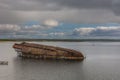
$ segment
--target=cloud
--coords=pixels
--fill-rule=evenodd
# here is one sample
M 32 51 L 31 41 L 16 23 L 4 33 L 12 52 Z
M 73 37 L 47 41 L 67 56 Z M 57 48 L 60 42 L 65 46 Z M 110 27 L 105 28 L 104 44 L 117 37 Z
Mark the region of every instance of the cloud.
M 0 32 L 5 32 L 3 33 L 10 32 L 15 32 L 20 30 L 22 28 L 20 26 L 13 24 L 0 24 Z
M 36 25 L 26 26 L 28 25 L 22 27 L 24 28 L 22 29 L 27 30 L 36 30 L 34 31 L 38 30 L 42 30 L 46 28 L 45 27 L 40 25 Z
M 93 27 L 79 28 L 75 28 L 73 31 L 73 35 L 86 36 L 114 36 L 112 35 L 116 36 L 120 36 L 120 26 L 108 26 L 110 27 L 106 26 L 100 26 L 93 28 Z
M 61 30 L 57 32 L 56 29 L 56 28 L 49 26 L 50 28 L 47 27 L 43 25 L 38 24 L 26 25 L 22 26 L 24 25 L 8 24 L 0 24 L 0 38 L 71 38 L 86 37 L 91 37 L 98 36 L 96 37 L 102 36 L 100 37 L 107 36 L 113 36 L 111 37 L 116 36 L 114 37 L 119 36 L 120 36 L 120 27 L 118 24 L 116 27 L 114 23 L 113 26 L 110 26 L 111 25 L 113 24 L 109 24 L 109 26 L 100 26 L 96 26 L 96 25 L 93 27 L 79 27 L 81 28 L 77 27 L 73 29 L 74 28 L 72 28 L 68 30 L 69 26 L 68 28 L 65 28 L 64 32 L 61 28 L 62 27 L 57 27 L 57 31 L 59 29 L 61 29 Z
M 95 31 L 95 28 L 75 28 L 74 30 L 74 34 L 87 35 L 88 35 L 92 32 Z
M 45 20 L 45 21 L 40 24 L 40 23 L 35 24 L 31 22 L 27 25 L 27 24 L 23 26 L 22 25 L 22 30 L 25 31 L 26 31 L 29 32 L 27 31 L 32 32 L 36 32 L 34 31 L 38 32 L 36 31 L 40 32 L 39 31 L 51 29 L 58 26 L 59 24 L 59 22 L 55 20 Z
M 0 24 L 0 34 L 7 35 L 15 35 L 13 34 L 21 36 L 24 35 L 33 35 L 31 34 L 36 35 L 34 34 L 39 35 L 37 34 L 45 35 L 45 33 L 40 33 L 40 32 L 51 29 L 52 28 L 57 27 L 59 24 L 59 22 L 55 20 L 46 20 L 46 21 L 40 24 L 27 24 L 23 25 L 11 24 Z M 57 33 L 56 34 L 57 36 Z
M 97 9 L 95 8 L 100 9 L 109 9 L 114 11 L 114 10 L 119 12 L 120 10 L 119 11 L 120 6 L 118 5 L 120 5 L 120 1 L 118 0 L 33 0 L 35 1 L 31 0 L 15 0 L 17 1 L 13 0 L 0 0 L 0 8 L 2 9 L 9 10 L 24 11 L 54 11 L 61 10 L 66 8 L 70 9 L 74 8 L 75 9 Z
M 71 0 L 33 0 L 35 1 L 31 0 L 18 0 L 20 1 L 16 0 L 18 1 L 12 0 L 2 0 L 0 1 L 1 5 L 0 3 L 1 8 L 12 10 L 21 10 L 25 11 L 28 10 L 32 11 L 33 10 L 38 10 L 36 11 L 40 10 L 44 10 L 42 11 L 47 10 L 59 10 L 65 8 L 79 8 L 77 9 L 84 8 L 88 8 L 86 9 L 91 8 L 110 8 L 115 5 L 120 2 L 119 0 L 73 0 L 75 1 Z
M 65 33 L 67 33 L 69 36 L 70 31 L 69 33 L 66 32 L 64 33 L 55 31 L 52 32 L 52 30 L 60 24 L 59 21 L 65 23 L 76 24 L 76 23 L 80 24 L 87 23 L 93 24 L 93 23 L 97 24 L 98 23 L 120 23 L 120 0 L 0 0 L 0 34 L 5 34 L 5 35 L 9 33 L 10 35 L 14 35 L 15 34 L 20 36 L 24 35 L 36 35 L 43 36 L 52 35 L 56 36 L 61 35 L 66 35 Z M 94 28 L 90 27 L 79 28 L 75 28 L 73 32 L 74 35 L 85 36 L 83 35 L 92 36 L 116 35 L 120 35 L 120 31 L 119 26 L 99 26 Z M 40 24 L 26 25 L 21 25 L 25 23 L 25 22 L 29 22 L 30 21 L 35 21 L 40 22 Z M 62 26 L 66 29 L 70 27 Z M 63 29 L 62 27 L 61 31 Z M 51 29 L 51 31 L 49 30 L 50 29 Z
M 120 21 L 120 15 L 119 17 L 120 11 L 120 0 L 0 0 L 0 24 L 21 24 L 25 22 L 33 20 L 37 21 L 42 22 L 46 19 L 54 19 L 65 22 L 74 23 L 107 23 L 114 22 L 119 23 Z
M 49 19 L 47 21 L 46 19 L 43 23 L 43 26 L 51 27 L 55 27 L 59 25 L 59 22 L 55 20 Z
M 66 34 L 63 32 L 53 32 L 48 34 L 51 36 L 64 36 Z

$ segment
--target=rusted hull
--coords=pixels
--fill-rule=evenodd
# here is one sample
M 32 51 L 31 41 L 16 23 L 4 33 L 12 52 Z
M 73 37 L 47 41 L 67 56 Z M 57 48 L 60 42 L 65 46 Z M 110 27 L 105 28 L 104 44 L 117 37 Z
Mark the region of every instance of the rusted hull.
M 13 47 L 17 52 L 19 56 L 29 58 L 33 58 L 40 59 L 38 58 L 47 59 L 60 59 L 75 60 L 83 60 L 84 58 L 83 54 L 82 53 L 72 49 L 68 49 L 59 47 L 50 46 L 38 44 L 30 43 L 23 43 L 19 44 L 14 44 Z

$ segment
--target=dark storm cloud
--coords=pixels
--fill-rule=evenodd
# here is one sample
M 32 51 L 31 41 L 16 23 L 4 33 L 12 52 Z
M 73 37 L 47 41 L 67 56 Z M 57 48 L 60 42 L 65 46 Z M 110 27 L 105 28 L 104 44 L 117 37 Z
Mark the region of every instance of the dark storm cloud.
M 110 8 L 112 4 L 112 1 L 114 0 L 53 0 L 51 1 L 55 2 L 60 5 L 63 6 L 77 8 Z M 47 1 L 49 0 L 44 0 Z
M 0 5 L 1 9 L 12 10 L 28 11 L 35 11 L 44 10 L 42 11 L 47 10 L 54 10 L 52 11 L 57 10 L 59 10 L 61 8 L 52 2 L 50 3 L 49 4 L 49 0 L 45 2 L 46 1 L 38 0 L 40 1 L 34 0 L 0 0 Z
M 54 6 L 52 7 L 57 9 L 55 10 L 62 8 L 68 8 L 72 9 L 70 8 L 83 9 L 107 9 L 112 10 L 115 14 L 119 15 L 120 13 L 120 0 L 36 0 L 36 2 L 41 3 L 41 2 L 47 5 L 51 4 L 52 5 L 56 5 L 58 6 Z
M 0 23 L 15 24 L 23 23 L 29 21 L 35 20 L 40 22 L 46 19 L 56 19 L 60 21 L 68 22 L 79 23 L 99 23 L 116 22 L 120 22 L 120 16 L 119 18 L 120 10 L 120 0 L 0 0 Z
M 8 9 L 21 10 L 55 10 L 66 7 L 69 8 L 111 8 L 114 3 L 115 3 L 114 0 L 1 0 L 0 3 L 0 7 L 4 9 Z
M 23 10 L 59 10 L 63 8 L 72 8 L 83 9 L 81 8 L 86 9 L 96 9 L 96 8 L 100 9 L 98 8 L 103 9 L 115 9 L 120 7 L 120 0 L 0 0 L 0 7 L 4 9 Z

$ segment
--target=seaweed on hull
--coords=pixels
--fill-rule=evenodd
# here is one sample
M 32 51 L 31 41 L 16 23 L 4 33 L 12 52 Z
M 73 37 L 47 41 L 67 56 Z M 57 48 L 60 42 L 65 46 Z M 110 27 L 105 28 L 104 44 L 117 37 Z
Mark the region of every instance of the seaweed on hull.
M 75 60 L 83 60 L 84 58 L 83 54 L 81 52 L 71 49 L 64 48 L 52 46 L 45 45 L 32 43 L 23 42 L 19 44 L 17 43 L 14 44 L 13 47 L 17 52 L 19 56 L 23 57 L 32 58 L 36 58 L 51 59 L 60 59 Z

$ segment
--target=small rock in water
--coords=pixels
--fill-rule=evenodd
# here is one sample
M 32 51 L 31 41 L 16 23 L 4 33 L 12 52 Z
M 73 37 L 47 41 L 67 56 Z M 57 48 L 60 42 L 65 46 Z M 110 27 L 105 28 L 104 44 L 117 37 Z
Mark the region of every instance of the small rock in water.
M 8 61 L 0 61 L 0 65 L 8 65 Z

